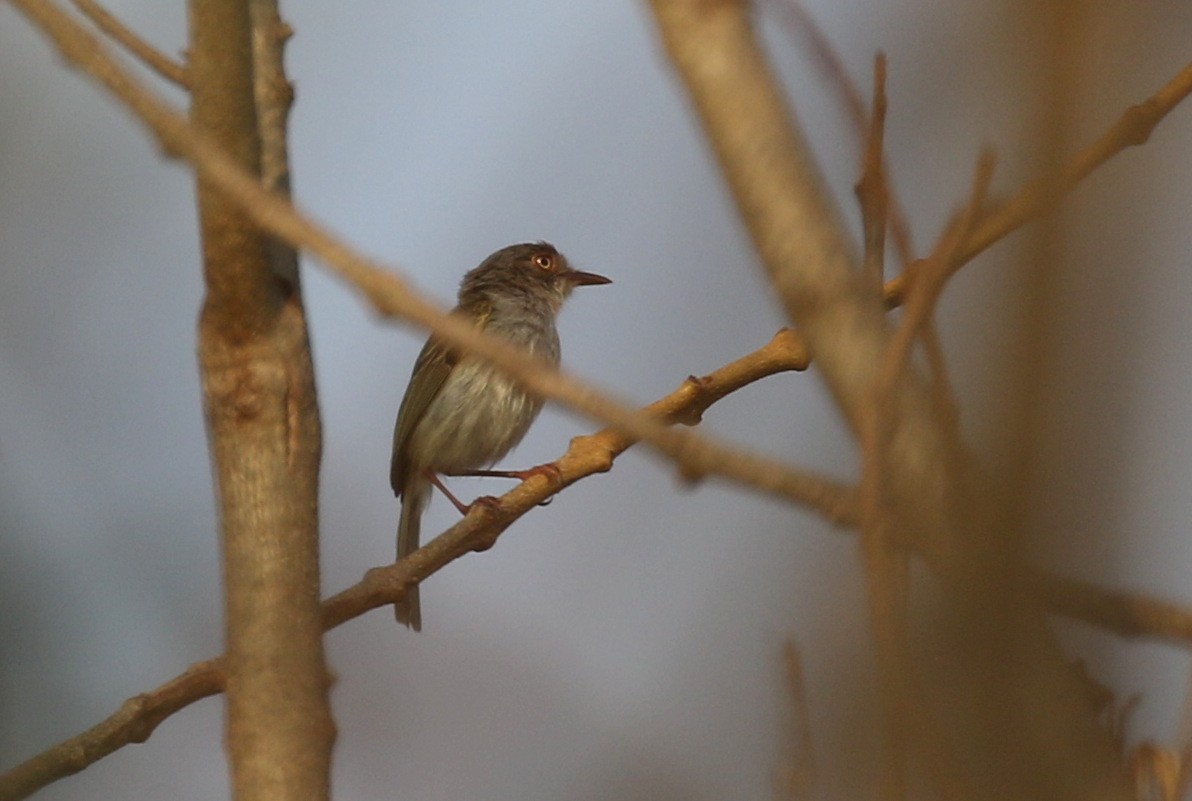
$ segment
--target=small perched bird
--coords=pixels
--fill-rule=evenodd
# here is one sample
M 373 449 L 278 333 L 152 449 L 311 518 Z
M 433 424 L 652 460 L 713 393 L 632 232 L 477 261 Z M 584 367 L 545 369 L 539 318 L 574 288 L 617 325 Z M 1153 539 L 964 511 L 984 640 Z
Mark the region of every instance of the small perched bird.
M 477 358 L 457 352 L 430 336 L 417 359 L 396 420 L 391 467 L 391 486 L 402 503 L 397 540 L 398 559 L 419 548 L 420 519 L 432 485 L 437 486 L 463 513 L 468 508 L 456 500 L 438 480 L 438 475 L 468 475 L 493 464 L 521 441 L 544 403 L 494 367 Z M 478 327 L 556 365 L 560 362 L 560 344 L 555 322 L 562 304 L 575 287 L 612 283 L 604 276 L 572 269 L 565 257 L 547 242 L 510 245 L 492 254 L 462 279 L 454 313 L 471 321 Z M 396 620 L 416 630 L 422 629 L 418 586 L 412 586 L 403 600 L 395 605 Z

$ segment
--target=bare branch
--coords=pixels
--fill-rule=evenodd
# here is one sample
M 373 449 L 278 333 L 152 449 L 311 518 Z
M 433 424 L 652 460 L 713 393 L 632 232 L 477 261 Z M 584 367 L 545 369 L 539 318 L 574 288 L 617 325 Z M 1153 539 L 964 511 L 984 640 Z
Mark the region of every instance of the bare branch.
M 874 387 L 873 397 L 861 437 L 863 468 L 861 487 L 862 515 L 862 548 L 872 630 L 877 658 L 882 716 L 882 796 L 889 801 L 898 801 L 906 796 L 909 739 L 903 734 L 908 731 L 922 732 L 920 739 L 928 744 L 945 742 L 938 734 L 921 698 L 909 653 L 909 554 L 891 543 L 892 522 L 885 506 L 886 450 L 889 442 L 895 382 L 906 366 L 914 339 L 930 320 L 949 269 L 983 205 L 992 170 L 992 159 L 984 155 L 979 164 L 970 199 L 958 222 L 945 235 L 917 274 L 902 320 L 889 346 Z
M 128 744 L 144 742 L 162 720 L 198 700 L 223 691 L 223 657 L 195 664 L 184 673 L 154 690 L 129 699 L 119 711 L 97 725 L 0 775 L 0 801 L 19 801 L 52 782 L 76 773 Z M 1032 584 L 1050 611 L 1109 631 L 1123 637 L 1155 640 L 1192 649 L 1192 610 L 1149 597 L 1109 591 L 1088 583 L 1037 573 L 1032 575 Z M 405 587 L 436 571 L 438 567 L 470 551 L 469 545 L 459 546 L 459 539 L 480 541 L 471 527 L 478 515 L 470 515 L 428 545 L 395 564 L 370 571 L 365 580 L 324 602 L 324 626 L 333 628 L 372 609 L 387 606 L 403 596 Z M 608 459 L 599 454 L 604 437 L 616 439 L 620 435 L 610 430 L 589 437 L 590 445 L 580 448 L 575 457 L 592 466 L 590 473 L 601 472 Z M 502 507 L 509 498 L 530 489 L 530 497 L 520 499 L 516 507 L 532 508 L 551 493 L 543 487 L 520 486 L 502 498 Z M 694 398 L 687 385 L 658 403 L 681 409 L 691 408 L 680 397 Z M 439 542 L 450 535 L 456 542 Z
M 612 459 L 633 443 L 611 428 L 576 440 L 559 460 L 559 482 L 538 475 L 503 496 L 497 515 L 482 507 L 422 549 L 396 564 L 370 571 L 362 582 L 324 602 L 324 627 L 331 628 L 403 596 L 408 585 L 419 582 L 458 557 L 478 548 L 487 547 L 513 520 L 565 486 L 591 474 L 608 470 Z M 74 773 L 124 745 L 145 740 L 160 721 L 191 702 L 223 690 L 223 659 L 215 659 L 195 666 L 177 678 L 150 693 L 131 699 L 112 718 L 0 776 L 0 800 L 14 801 L 55 780 Z M 1038 585 L 1049 604 L 1063 613 L 1129 636 L 1156 636 L 1192 644 L 1192 613 L 1153 600 L 1108 593 L 1086 584 L 1039 577 Z M 694 423 L 708 406 L 750 382 L 778 372 L 804 369 L 808 358 L 792 332 L 783 331 L 761 349 L 706 376 L 685 381 L 676 391 L 646 408 L 668 421 Z
M 651 0 L 650 4 L 669 55 L 687 89 L 757 251 L 786 312 L 804 338 L 829 389 L 853 431 L 858 432 L 890 334 L 879 289 L 864 278 L 836 208 L 825 188 L 810 148 L 753 33 L 748 2 L 707 3 L 696 0 Z M 944 570 L 968 554 L 946 498 L 958 477 L 946 474 L 943 466 L 954 461 L 946 452 L 962 446 L 943 438 L 943 428 L 936 424 L 929 388 L 913 370 L 900 377 L 890 453 L 893 461 L 892 491 L 899 528 L 928 560 Z
M 946 232 L 930 257 L 917 264 L 902 321 L 891 344 L 878 384 L 887 391 L 892 387 L 899 373 L 907 361 L 912 343 L 933 314 L 941 292 L 947 280 L 955 271 L 955 265 L 962 255 L 962 248 L 972 233 L 985 203 L 995 161 L 991 153 L 983 152 L 979 158 L 969 200 L 959 218 Z
M 1187 648 L 1192 644 L 1192 611 L 1182 606 L 1143 595 L 1108 590 L 1083 581 L 1035 572 L 1030 577 L 1033 588 L 1040 596 L 1044 605 L 1053 612 L 1106 630 L 1125 638 L 1148 638 Z
M 70 0 L 73 4 L 95 24 L 98 28 L 162 77 L 184 89 L 190 89 L 190 77 L 187 67 L 173 60 L 141 38 L 95 0 Z
M 413 321 L 455 346 L 487 358 L 541 396 L 551 398 L 617 428 L 675 460 L 684 476 L 693 480 L 708 475 L 723 476 L 760 491 L 800 503 L 823 503 L 823 483 L 778 460 L 752 454 L 691 433 L 673 430 L 507 344 L 480 331 L 420 296 L 403 280 L 360 255 L 297 212 L 289 202 L 263 189 L 206 137 L 197 133 L 179 116 L 115 63 L 95 38 L 58 10 L 50 0 L 9 0 L 48 34 L 65 57 L 95 77 L 152 129 L 168 151 L 182 155 L 262 228 L 317 255 L 338 275 L 363 294 L 381 315 Z M 837 497 L 829 505 L 846 505 Z
M 261 150 L 260 168 L 261 186 L 289 199 L 291 186 L 288 146 L 288 121 L 294 98 L 293 87 L 284 70 L 284 48 L 293 32 L 281 18 L 276 0 L 250 0 L 249 11 L 252 19 L 253 81 Z M 275 274 L 287 283 L 292 292 L 301 293 L 297 249 L 282 240 L 270 237 L 270 254 Z
M 881 286 L 883 281 L 887 216 L 890 199 L 884 166 L 884 130 L 887 104 L 885 95 L 886 63 L 884 54 L 879 53 L 875 59 L 874 70 L 873 108 L 863 159 L 862 176 L 855 189 L 862 211 L 865 273 L 875 286 Z
M 361 581 L 323 602 L 323 627 L 330 630 L 373 609 L 390 605 L 404 596 L 407 587 L 418 583 L 462 555 L 487 547 L 516 519 L 565 487 L 587 476 L 608 471 L 614 459 L 634 442 L 613 428 L 574 439 L 566 453 L 554 463 L 559 467 L 558 480 L 541 475 L 534 476 L 502 496 L 495 512 L 482 506 L 419 550 L 392 565 L 371 569 Z M 118 712 L 97 725 L 0 775 L 0 801 L 18 801 L 48 784 L 75 773 L 130 743 L 144 742 L 162 720 L 195 701 L 224 690 L 224 661 L 222 657 L 199 663 L 157 689 L 129 700 Z M 1057 613 L 1132 638 L 1151 638 L 1192 649 L 1192 611 L 1156 599 L 1107 591 L 1087 583 L 1036 573 L 1030 578 L 1043 603 Z M 703 377 L 686 379 L 676 390 L 642 410 L 674 424 L 694 425 L 709 406 L 740 388 L 770 375 L 807 368 L 808 356 L 795 334 L 784 328 L 767 345 Z M 855 507 L 842 511 L 842 519 L 856 519 Z
M 222 657 L 193 665 L 185 672 L 152 691 L 129 698 L 117 712 L 95 726 L 59 744 L 0 775 L 0 800 L 15 801 L 25 798 L 51 783 L 81 771 L 126 745 L 145 742 L 163 720 L 190 704 L 223 691 L 225 684 Z
M 779 0 L 778 6 L 784 10 L 792 29 L 806 37 L 810 45 L 810 53 L 831 85 L 842 99 L 850 121 L 859 141 L 866 141 L 866 129 L 872 130 L 873 122 L 867 115 L 861 91 L 850 77 L 842 59 L 821 28 L 800 0 Z M 889 228 L 902 266 L 908 265 L 914 259 L 914 250 L 906 217 L 896 193 L 885 175 L 888 201 Z
M 814 797 L 814 790 L 817 779 L 817 770 L 811 728 L 810 713 L 806 689 L 806 680 L 798 647 L 793 640 L 788 640 L 783 650 L 783 658 L 791 704 L 790 756 L 782 766 L 776 780 L 776 796 L 783 801 L 807 801 Z
M 419 550 L 392 565 L 370 570 L 361 582 L 324 601 L 321 623 L 326 630 L 403 597 L 408 586 L 420 582 L 463 554 L 488 548 L 511 523 L 563 488 L 584 477 L 609 470 L 614 459 L 632 445 L 634 441 L 613 428 L 574 439 L 566 453 L 555 462 L 559 469 L 556 477 L 535 476 L 504 495 L 495 511 L 482 506 Z M 127 744 L 145 741 L 162 719 L 193 702 L 224 690 L 226 659 L 222 657 L 197 665 L 153 691 L 130 699 L 116 714 L 97 725 L 0 775 L 0 801 L 17 801 L 52 782 L 79 771 Z M 687 378 L 676 390 L 642 410 L 669 424 L 694 425 L 712 404 L 752 382 L 774 374 L 806 369 L 809 356 L 793 332 L 784 329 L 763 347 L 707 375 Z M 851 505 L 841 507 L 835 515 L 844 522 L 856 516 Z M 851 498 L 851 491 L 838 486 L 833 494 Z
M 1010 233 L 1049 210 L 1061 197 L 1071 191 L 1097 168 L 1127 148 L 1145 143 L 1153 130 L 1170 112 L 1192 92 L 1192 62 L 1190 62 L 1152 96 L 1128 109 L 1102 135 L 1063 166 L 1055 175 L 1030 181 L 1011 197 L 984 215 L 963 247 L 953 269 L 957 270 Z M 886 284 L 887 303 L 892 307 L 900 304 L 912 276 L 904 273 Z

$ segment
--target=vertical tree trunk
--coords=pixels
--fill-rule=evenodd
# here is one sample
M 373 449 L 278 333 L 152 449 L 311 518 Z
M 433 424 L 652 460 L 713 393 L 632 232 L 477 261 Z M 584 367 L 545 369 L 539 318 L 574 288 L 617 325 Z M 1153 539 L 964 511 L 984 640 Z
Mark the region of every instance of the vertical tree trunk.
M 333 735 L 321 634 L 317 524 L 317 474 L 320 451 L 320 429 L 305 321 L 295 277 L 277 269 L 270 240 L 202 179 L 198 194 L 207 293 L 199 325 L 199 354 L 204 400 L 218 496 L 225 593 L 227 678 L 227 744 L 235 799 L 327 799 Z M 250 171 L 260 174 L 260 139 L 254 95 L 252 33 L 248 4 L 242 0 L 191 0 L 192 121 Z

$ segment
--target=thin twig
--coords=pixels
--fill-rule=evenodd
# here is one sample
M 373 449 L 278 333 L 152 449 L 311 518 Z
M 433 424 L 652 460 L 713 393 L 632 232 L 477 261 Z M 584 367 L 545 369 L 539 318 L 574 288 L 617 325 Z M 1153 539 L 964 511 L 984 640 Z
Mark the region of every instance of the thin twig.
M 909 563 L 907 551 L 894 548 L 890 540 L 891 520 L 885 504 L 886 453 L 891 432 L 894 387 L 909 358 L 911 345 L 920 330 L 930 319 L 951 264 L 982 207 L 992 171 L 992 158 L 982 155 L 969 201 L 957 224 L 948 231 L 917 274 L 918 279 L 912 287 L 903 318 L 889 346 L 873 390 L 873 398 L 862 433 L 863 472 L 861 486 L 862 512 L 862 545 L 871 621 L 878 666 L 883 728 L 881 782 L 883 799 L 897 801 L 905 797 L 907 786 L 909 731 L 921 732 L 930 743 L 943 741 L 932 731 L 922 698 L 918 698 L 909 651 Z
M 792 30 L 804 36 L 809 43 L 811 56 L 843 102 L 853 129 L 859 141 L 868 141 L 866 132 L 873 124 L 868 116 L 861 91 L 850 77 L 841 57 L 814 18 L 799 0 L 778 0 L 778 5 L 785 11 Z M 890 232 L 902 266 L 910 264 L 914 257 L 914 248 L 905 213 L 894 189 L 890 184 L 887 174 L 885 184 L 888 195 L 888 221 Z
M 1145 144 L 1156 126 L 1182 101 L 1192 92 L 1192 62 L 1190 62 L 1148 99 L 1128 108 L 1102 135 L 1060 168 L 1056 174 L 1030 181 L 1011 197 L 984 214 L 963 247 L 953 267 L 954 272 L 1010 233 L 1048 210 L 1096 169 L 1128 147 Z M 900 305 L 914 272 L 913 266 L 909 271 L 887 283 L 886 294 L 887 304 L 892 307 Z
M 884 364 L 879 386 L 891 386 L 908 358 L 911 345 L 933 313 L 941 293 L 949 277 L 954 274 L 956 262 L 962 257 L 962 249 L 977 223 L 988 192 L 994 164 L 993 154 L 985 150 L 979 158 L 969 200 L 959 218 L 944 235 L 931 256 L 917 263 L 914 272 L 915 279 L 906 302 L 902 320 L 890 348 L 889 358 Z
M 1147 638 L 1185 648 L 1192 646 L 1192 610 L 1180 605 L 1147 596 L 1105 589 L 1084 581 L 1033 571 L 1029 576 L 1031 588 L 1038 594 L 1042 604 L 1052 612 L 1111 632 L 1125 638 Z
M 225 681 L 222 657 L 192 665 L 183 673 L 151 691 L 133 697 L 124 702 L 118 711 L 98 724 L 26 761 L 0 776 L 0 799 L 7 801 L 22 799 L 53 782 L 79 772 L 126 745 L 145 742 L 161 722 L 176 712 L 199 700 L 223 692 Z
M 184 89 L 191 89 L 190 77 L 188 68 L 170 58 L 137 35 L 114 15 L 94 0 L 72 0 L 70 1 L 102 31 L 163 78 Z
M 808 801 L 813 795 L 817 772 L 805 675 L 798 647 L 793 640 L 788 640 L 783 651 L 784 663 L 792 713 L 789 761 L 783 765 L 777 783 L 777 796 L 785 801 Z
M 887 105 L 885 92 L 886 62 L 884 54 L 879 52 L 875 58 L 874 69 L 873 108 L 864 151 L 861 177 L 854 190 L 861 206 L 864 249 L 864 273 L 875 286 L 883 286 L 886 228 L 889 200 L 889 194 L 883 160 L 884 132 Z
M 758 455 L 689 432 L 673 430 L 490 335 L 484 333 L 426 299 L 396 275 L 364 257 L 301 214 L 288 201 L 264 190 L 206 137 L 193 130 L 185 118 L 160 101 L 107 53 L 100 43 L 48 0 L 9 0 L 48 35 L 68 61 L 78 65 L 106 87 L 155 133 L 167 151 L 183 156 L 262 228 L 319 256 L 330 269 L 360 293 L 382 316 L 410 321 L 432 331 L 447 343 L 488 359 L 540 396 L 554 399 L 590 417 L 612 425 L 674 460 L 684 478 L 695 480 L 710 475 L 725 477 L 759 491 L 818 508 L 846 506 L 846 500 L 833 494 L 831 483 L 776 459 Z

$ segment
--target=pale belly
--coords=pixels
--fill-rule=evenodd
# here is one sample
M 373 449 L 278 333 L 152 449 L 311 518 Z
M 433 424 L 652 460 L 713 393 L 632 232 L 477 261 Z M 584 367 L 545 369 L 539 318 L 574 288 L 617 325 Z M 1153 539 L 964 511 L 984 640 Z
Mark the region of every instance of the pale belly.
M 410 453 L 427 454 L 427 461 L 420 468 L 428 468 L 437 473 L 451 473 L 485 468 L 500 459 L 521 440 L 541 409 L 542 402 L 519 389 L 512 381 L 495 373 L 491 367 L 470 360 L 457 366 L 425 413 L 412 435 Z

